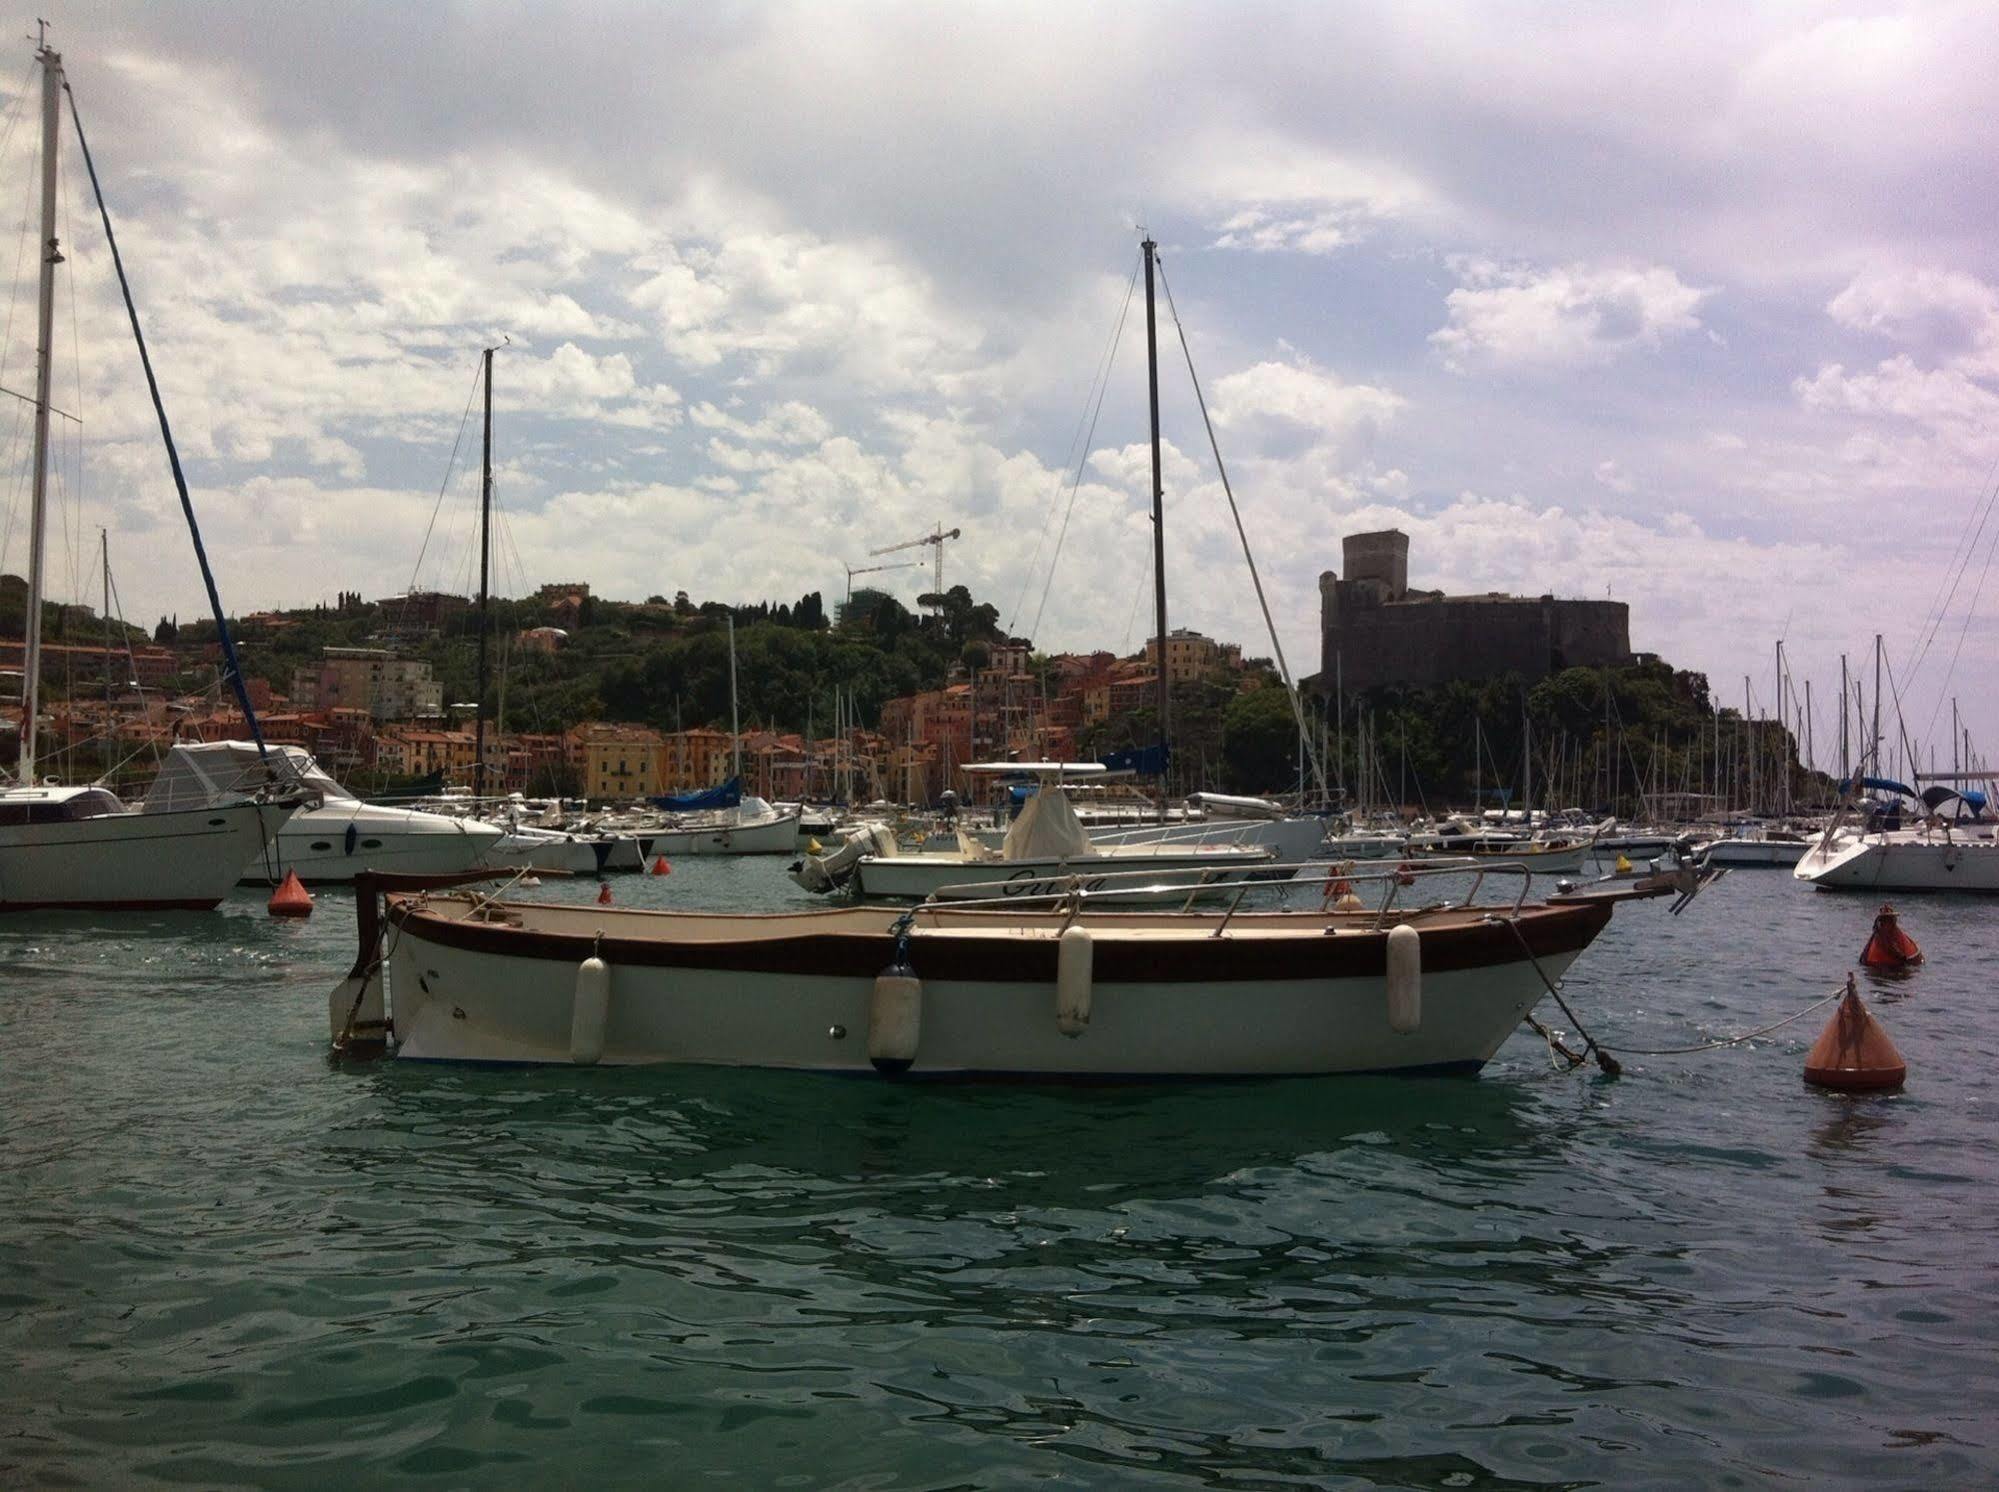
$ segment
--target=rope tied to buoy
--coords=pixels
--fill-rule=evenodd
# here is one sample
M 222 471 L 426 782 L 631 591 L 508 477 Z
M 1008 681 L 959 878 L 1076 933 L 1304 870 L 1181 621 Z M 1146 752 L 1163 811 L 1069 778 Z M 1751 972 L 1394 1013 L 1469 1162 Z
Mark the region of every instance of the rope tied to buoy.
M 1654 1056 L 1695 1054 L 1722 1049 L 1755 1039 L 1774 1031 L 1843 998 L 1853 983 L 1850 974 L 1845 981 L 1834 988 L 1832 992 L 1793 1013 L 1767 1025 L 1748 1032 L 1692 1046 L 1656 1049 L 1626 1047 L 1622 1049 L 1627 1055 L 1647 1055 Z

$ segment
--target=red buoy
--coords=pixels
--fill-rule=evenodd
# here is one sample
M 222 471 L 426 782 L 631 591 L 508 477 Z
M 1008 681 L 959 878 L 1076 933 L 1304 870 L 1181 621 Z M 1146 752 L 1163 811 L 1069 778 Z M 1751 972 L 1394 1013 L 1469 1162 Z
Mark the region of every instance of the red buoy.
M 1807 1056 L 1804 1069 L 1805 1080 L 1816 1085 L 1848 1091 L 1873 1091 L 1900 1087 L 1906 1078 L 1906 1063 L 1888 1035 L 1861 1000 L 1849 974 L 1843 1000 Z
M 273 893 L 267 904 L 267 913 L 274 917 L 307 917 L 312 913 L 314 905 L 313 899 L 294 870 L 288 870 L 283 880 Z
M 651 874 L 656 875 L 671 875 L 671 868 L 665 857 L 661 855 L 656 857 L 651 868 Z
M 608 905 L 612 903 L 612 892 L 608 881 L 601 881 L 597 901 L 601 905 Z
M 1891 905 L 1884 904 L 1874 922 L 1871 935 L 1860 957 L 1861 965 L 1875 969 L 1902 969 L 1923 963 L 1924 956 L 1917 944 L 1899 927 L 1896 913 Z

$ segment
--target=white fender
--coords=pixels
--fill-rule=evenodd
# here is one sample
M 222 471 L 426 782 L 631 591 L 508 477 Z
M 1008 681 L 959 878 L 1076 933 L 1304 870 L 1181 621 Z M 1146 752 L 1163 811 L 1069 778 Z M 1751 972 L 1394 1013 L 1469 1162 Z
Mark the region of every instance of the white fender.
M 868 1057 L 876 1069 L 890 1076 L 906 1072 L 917 1055 L 920 1034 L 922 994 L 921 981 L 907 965 L 893 964 L 883 970 L 874 983 L 869 1012 Z
M 1061 1034 L 1074 1039 L 1088 1027 L 1091 1014 L 1093 976 L 1093 937 L 1087 929 L 1072 924 L 1059 937 L 1056 982 L 1056 1024 Z
M 610 968 L 602 958 L 592 956 L 578 965 L 573 996 L 570 1054 L 572 1062 L 578 1065 L 593 1065 L 601 1059 L 605 1045 L 610 993 Z
M 1413 927 L 1403 923 L 1389 930 L 1386 947 L 1386 979 L 1388 1020 L 1392 1031 L 1402 1034 L 1414 1033 L 1419 1027 L 1421 1020 L 1421 965 L 1420 936 Z

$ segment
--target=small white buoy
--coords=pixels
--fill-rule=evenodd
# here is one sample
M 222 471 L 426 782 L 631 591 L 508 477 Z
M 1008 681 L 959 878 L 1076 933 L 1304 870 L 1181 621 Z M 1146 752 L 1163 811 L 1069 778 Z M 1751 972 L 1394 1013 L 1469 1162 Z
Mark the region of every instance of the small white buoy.
M 601 1059 L 605 1044 L 610 992 L 610 969 L 605 961 L 593 955 L 578 966 L 573 997 L 570 1051 L 572 1062 L 578 1065 L 593 1065 Z
M 886 1075 L 897 1075 L 907 1071 L 916 1057 L 920 1037 L 922 986 L 912 967 L 898 962 L 885 968 L 876 978 L 871 996 L 868 1037 L 868 1057 L 875 1068 Z
M 1416 929 L 1406 924 L 1399 924 L 1388 932 L 1386 947 L 1386 978 L 1388 1019 L 1391 1030 L 1399 1034 L 1413 1033 L 1419 1028 L 1421 1019 L 1421 941 Z
M 1093 979 L 1093 938 L 1087 929 L 1072 925 L 1064 929 L 1059 938 L 1056 983 L 1056 1024 L 1062 1035 L 1073 1038 L 1083 1033 L 1090 1023 Z

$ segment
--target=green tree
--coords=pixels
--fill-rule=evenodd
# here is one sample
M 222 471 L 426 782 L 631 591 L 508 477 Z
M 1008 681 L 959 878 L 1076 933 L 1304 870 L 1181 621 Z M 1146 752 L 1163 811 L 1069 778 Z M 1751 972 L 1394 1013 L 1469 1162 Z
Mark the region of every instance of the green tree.
M 1258 793 L 1279 790 L 1294 779 L 1297 736 L 1297 726 L 1286 691 L 1280 686 L 1263 686 L 1237 694 L 1223 712 L 1220 749 L 1229 786 L 1236 791 Z

